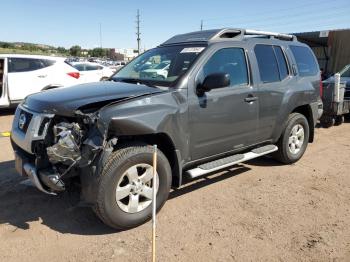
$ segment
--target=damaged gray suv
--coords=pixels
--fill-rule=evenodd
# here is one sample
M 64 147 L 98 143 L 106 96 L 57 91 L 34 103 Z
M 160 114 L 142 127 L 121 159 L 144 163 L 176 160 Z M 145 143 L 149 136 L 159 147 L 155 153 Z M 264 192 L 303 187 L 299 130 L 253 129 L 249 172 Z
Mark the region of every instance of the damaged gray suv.
M 122 229 L 136 227 L 151 218 L 151 203 L 153 186 L 157 191 L 157 209 L 161 208 L 167 199 L 171 188 L 181 186 L 185 175 L 193 178 L 205 175 L 263 155 L 270 154 L 283 163 L 289 164 L 299 160 L 314 137 L 314 127 L 318 117 L 318 102 L 320 95 L 320 74 L 316 59 L 308 46 L 299 42 L 291 35 L 240 29 L 222 29 L 196 32 L 176 36 L 137 57 L 107 81 L 79 85 L 70 88 L 44 91 L 27 97 L 17 108 L 13 124 L 11 138 L 15 154 L 16 171 L 30 178 L 37 188 L 45 193 L 55 195 L 65 190 L 74 180 L 79 182 L 82 197 L 93 209 L 103 222 L 112 227 Z M 152 176 L 152 144 L 157 144 L 159 149 L 157 174 L 159 182 L 154 186 Z

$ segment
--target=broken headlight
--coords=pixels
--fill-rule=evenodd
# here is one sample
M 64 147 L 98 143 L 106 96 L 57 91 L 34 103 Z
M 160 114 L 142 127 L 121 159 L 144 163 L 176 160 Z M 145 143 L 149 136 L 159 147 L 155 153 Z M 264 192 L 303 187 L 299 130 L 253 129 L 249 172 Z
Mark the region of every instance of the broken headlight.
M 53 131 L 55 139 L 55 144 L 47 148 L 47 154 L 50 162 L 54 164 L 59 163 L 66 165 L 71 165 L 75 163 L 81 159 L 81 153 L 80 149 L 82 137 L 83 137 L 83 133 L 78 123 L 70 123 L 62 122 L 57 124 L 53 126 Z

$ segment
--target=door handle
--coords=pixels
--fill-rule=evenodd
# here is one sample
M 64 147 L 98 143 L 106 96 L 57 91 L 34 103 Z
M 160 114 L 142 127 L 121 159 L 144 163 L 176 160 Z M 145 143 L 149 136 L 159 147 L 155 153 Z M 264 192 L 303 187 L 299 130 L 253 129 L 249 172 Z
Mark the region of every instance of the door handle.
M 254 101 L 258 100 L 258 97 L 256 97 L 250 94 L 251 95 L 247 95 L 249 96 L 245 98 L 244 101 L 248 103 L 254 102 Z
M 47 75 L 39 75 L 36 77 L 43 78 L 47 77 Z

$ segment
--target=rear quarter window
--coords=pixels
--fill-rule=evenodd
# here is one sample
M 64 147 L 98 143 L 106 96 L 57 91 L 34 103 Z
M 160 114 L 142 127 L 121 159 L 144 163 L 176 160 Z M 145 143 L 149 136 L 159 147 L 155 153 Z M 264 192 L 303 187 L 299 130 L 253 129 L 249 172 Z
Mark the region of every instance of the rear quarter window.
M 311 50 L 309 48 L 301 46 L 290 46 L 290 48 L 296 61 L 298 70 L 300 76 L 313 76 L 318 74 L 319 72 L 319 67 L 313 55 Z

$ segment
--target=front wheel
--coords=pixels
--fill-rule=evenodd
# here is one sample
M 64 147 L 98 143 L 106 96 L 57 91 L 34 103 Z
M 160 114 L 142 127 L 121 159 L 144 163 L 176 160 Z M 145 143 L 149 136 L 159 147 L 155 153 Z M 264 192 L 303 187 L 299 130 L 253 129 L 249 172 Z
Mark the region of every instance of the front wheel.
M 274 155 L 277 160 L 285 164 L 289 164 L 293 163 L 297 161 L 301 158 L 305 151 L 307 147 L 309 139 L 309 125 L 307 120 L 303 114 L 297 113 L 292 113 L 289 117 L 285 129 L 280 138 L 277 145 L 278 146 L 278 150 Z
M 158 149 L 157 162 L 157 185 L 153 184 L 153 169 L 152 165 L 153 155 L 153 147 L 145 145 L 132 146 L 121 149 L 114 152 L 103 169 L 99 179 L 97 198 L 94 209 L 95 212 L 104 223 L 116 229 L 125 229 L 137 226 L 147 221 L 151 218 L 152 206 L 152 195 L 153 187 L 155 187 L 157 192 L 157 211 L 163 206 L 168 197 L 171 185 L 171 169 L 168 160 L 162 152 Z

